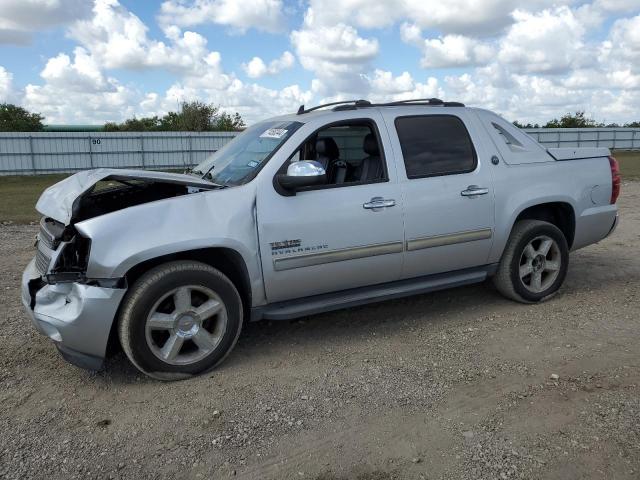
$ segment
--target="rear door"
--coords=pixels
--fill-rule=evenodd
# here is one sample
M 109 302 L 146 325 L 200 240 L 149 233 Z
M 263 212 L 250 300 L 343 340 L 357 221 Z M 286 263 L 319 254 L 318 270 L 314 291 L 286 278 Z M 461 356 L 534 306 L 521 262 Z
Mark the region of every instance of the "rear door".
M 486 264 L 493 240 L 494 218 L 494 196 L 490 158 L 490 153 L 476 147 L 481 144 L 481 133 L 466 112 L 459 108 L 434 108 L 411 109 L 419 114 L 399 115 L 397 109 L 383 110 L 398 163 L 398 172 L 404 207 L 406 251 L 402 278 L 409 278 L 467 268 Z
M 289 195 L 279 192 L 272 181 L 263 179 L 259 182 L 257 196 L 257 209 L 260 249 L 266 295 L 270 303 L 398 280 L 401 272 L 403 253 L 402 197 L 394 164 L 389 159 L 389 138 L 379 113 L 370 109 L 366 114 L 357 111 L 358 118 L 337 124 L 327 124 L 308 132 L 309 138 L 332 136 L 339 148 L 340 160 L 355 164 L 366 155 L 362 146 L 366 132 L 374 133 L 379 143 L 381 158 L 385 167 L 380 179 L 363 182 L 354 181 L 312 188 Z M 310 149 L 303 143 L 287 161 L 294 161 Z M 363 124 L 370 125 L 370 130 L 362 131 Z

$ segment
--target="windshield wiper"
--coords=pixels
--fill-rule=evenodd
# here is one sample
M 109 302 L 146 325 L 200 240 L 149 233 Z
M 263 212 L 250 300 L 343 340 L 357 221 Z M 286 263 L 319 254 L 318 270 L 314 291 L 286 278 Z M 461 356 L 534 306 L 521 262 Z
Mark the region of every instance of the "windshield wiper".
M 211 171 L 215 168 L 215 164 L 213 164 L 207 171 L 203 173 L 200 171 L 197 172 L 198 174 L 202 174 L 201 178 L 204 179 L 206 178 L 204 177 L 210 176 Z
M 212 177 L 210 173 L 213 167 L 203 174 L 201 170 L 187 169 L 184 174 L 195 176 L 203 180 L 207 180 L 216 187 L 221 188 L 227 188 L 230 186 L 226 184 L 219 184 L 212 181 Z

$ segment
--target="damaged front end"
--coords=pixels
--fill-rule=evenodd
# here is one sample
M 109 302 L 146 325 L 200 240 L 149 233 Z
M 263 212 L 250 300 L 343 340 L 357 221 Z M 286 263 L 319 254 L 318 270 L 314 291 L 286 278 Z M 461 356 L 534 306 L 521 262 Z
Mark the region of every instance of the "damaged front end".
M 40 230 L 37 236 L 36 245 L 36 267 L 42 278 L 43 283 L 52 284 L 62 282 L 84 281 L 90 252 L 91 240 L 80 235 L 73 226 L 66 227 L 62 224 L 50 218 L 43 217 L 40 223 Z
M 36 240 L 36 255 L 24 271 L 22 282 L 22 302 L 36 329 L 53 340 L 65 359 L 81 367 L 95 370 L 101 368 L 104 358 L 112 324 L 126 289 L 125 278 L 91 278 L 87 276 L 91 253 L 92 239 L 82 235 L 75 226 L 82 221 L 134 206 L 218 187 L 211 183 L 192 176 L 159 172 L 147 172 L 100 169 L 76 174 L 47 189 L 38 201 L 36 208 L 44 214 Z

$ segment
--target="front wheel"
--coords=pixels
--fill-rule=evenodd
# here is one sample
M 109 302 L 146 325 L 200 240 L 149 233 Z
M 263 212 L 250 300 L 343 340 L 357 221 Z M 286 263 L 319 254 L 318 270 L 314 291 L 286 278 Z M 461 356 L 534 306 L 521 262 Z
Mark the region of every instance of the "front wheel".
M 142 372 L 152 377 L 163 380 L 176 380 L 204 372 L 219 364 L 233 348 L 241 331 L 243 315 L 241 298 L 232 282 L 222 273 L 209 265 L 192 261 L 179 261 L 161 265 L 152 269 L 137 280 L 125 297 L 119 320 L 118 331 L 121 344 L 129 360 Z
M 536 303 L 547 299 L 558 291 L 566 276 L 569 259 L 569 252 L 566 239 L 561 230 L 551 223 L 537 220 L 523 220 L 516 223 L 511 234 L 499 265 L 498 271 L 493 279 L 494 283 L 499 291 L 508 298 L 524 303 Z

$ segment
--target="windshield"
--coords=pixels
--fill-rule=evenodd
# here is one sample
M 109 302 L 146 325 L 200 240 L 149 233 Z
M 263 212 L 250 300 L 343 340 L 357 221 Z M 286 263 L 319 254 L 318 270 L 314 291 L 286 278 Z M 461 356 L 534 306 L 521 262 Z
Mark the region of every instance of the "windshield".
M 223 147 L 194 168 L 192 173 L 206 178 L 219 185 L 240 185 L 248 182 L 253 179 L 260 169 L 278 149 L 303 123 L 297 122 L 265 121 L 248 128 Z

